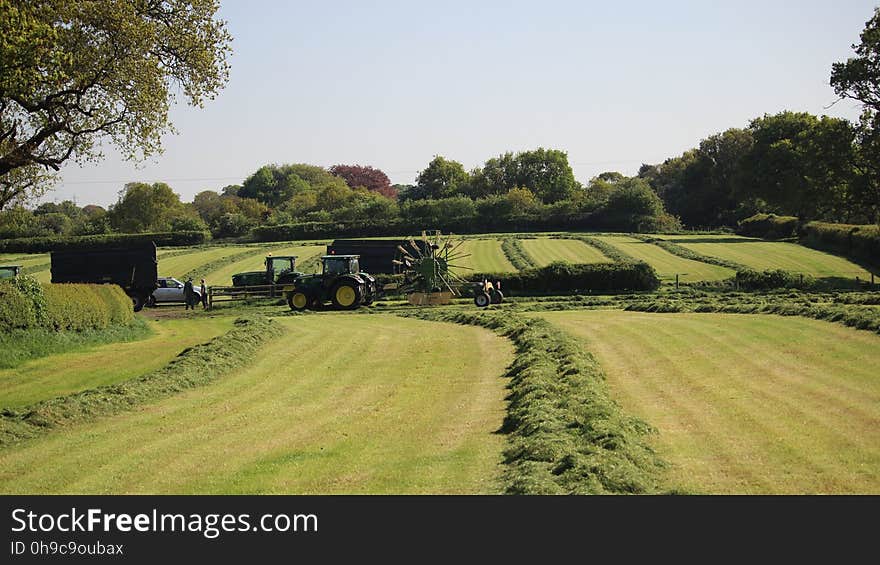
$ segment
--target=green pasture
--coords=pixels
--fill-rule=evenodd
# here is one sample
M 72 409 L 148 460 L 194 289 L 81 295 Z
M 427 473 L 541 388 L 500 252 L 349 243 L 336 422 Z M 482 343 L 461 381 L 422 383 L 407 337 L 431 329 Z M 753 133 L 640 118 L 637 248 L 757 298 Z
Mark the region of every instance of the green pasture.
M 142 340 L 93 346 L 78 351 L 44 357 L 29 361 L 10 369 L 0 369 L 0 408 L 18 408 L 39 401 L 99 386 L 123 381 L 149 372 L 166 364 L 185 348 L 205 342 L 229 329 L 232 325 L 232 317 L 199 317 L 201 318 L 173 319 L 150 322 L 151 336 Z
M 724 236 L 686 235 L 672 236 L 657 236 L 699 253 L 738 263 L 757 270 L 780 269 L 817 277 L 834 277 L 870 279 L 870 273 L 863 268 L 841 257 L 809 248 L 798 244 L 786 242 L 774 242 L 736 236 Z
M 294 255 L 298 257 L 296 265 L 301 265 L 309 259 L 326 253 L 326 246 L 320 245 L 295 245 L 290 247 L 272 248 L 262 248 L 253 254 L 204 274 L 208 285 L 231 285 L 233 275 L 238 273 L 252 271 L 265 271 L 265 257 L 270 253 L 275 256 Z
M 464 277 L 473 272 L 491 273 L 502 272 L 516 272 L 515 268 L 507 258 L 501 248 L 501 241 L 497 239 L 465 239 L 461 245 L 457 247 L 456 252 L 467 255 L 461 259 L 454 261 L 455 265 L 462 267 L 457 272 Z
M 723 280 L 734 276 L 735 272 L 731 269 L 688 259 L 677 256 L 655 245 L 624 235 L 603 235 L 594 237 L 610 244 L 636 259 L 644 261 L 654 267 L 661 279 L 668 281 L 673 280 L 677 274 L 681 282 L 711 281 Z
M 259 252 L 260 247 L 224 246 L 216 246 L 218 247 L 196 248 L 190 253 L 175 255 L 166 258 L 158 257 L 158 276 L 163 277 L 173 277 L 180 278 L 186 273 L 199 269 L 215 261 L 221 261 L 233 255 L 249 251 Z
M 598 249 L 581 241 L 572 239 L 560 239 L 541 237 L 537 238 L 524 238 L 519 240 L 523 248 L 535 264 L 540 267 L 545 266 L 555 261 L 562 261 L 570 263 L 599 263 L 612 262 L 609 258 L 605 257 Z
M 329 313 L 279 318 L 287 333 L 262 348 L 256 362 L 208 385 L 111 417 L 58 429 L 40 437 L 0 451 L 0 493 L 498 493 L 503 436 L 497 433 L 505 415 L 505 381 L 501 377 L 513 354 L 510 343 L 485 329 L 378 315 L 368 316 Z
M 540 314 L 546 319 L 580 337 L 604 368 L 613 393 L 626 410 L 658 428 L 655 442 L 661 456 L 672 464 L 668 472 L 669 486 L 691 492 L 721 494 L 880 494 L 880 379 L 876 370 L 880 363 L 880 336 L 821 321 L 763 315 L 691 314 L 658 314 L 616 311 L 571 311 Z

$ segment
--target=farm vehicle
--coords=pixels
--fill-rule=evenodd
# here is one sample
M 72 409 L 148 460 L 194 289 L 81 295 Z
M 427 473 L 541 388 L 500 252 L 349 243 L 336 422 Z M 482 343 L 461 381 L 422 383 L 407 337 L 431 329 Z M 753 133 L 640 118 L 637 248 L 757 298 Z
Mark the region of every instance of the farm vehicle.
M 362 305 L 369 305 L 378 295 L 379 289 L 373 276 L 360 270 L 359 255 L 326 255 L 321 258 L 323 272 L 314 274 L 301 274 L 283 288 L 288 304 L 292 310 L 320 309 L 329 301 L 334 307 L 348 310 L 357 308 Z
M 5 279 L 13 279 L 17 277 L 20 273 L 21 267 L 17 265 L 11 265 L 9 266 L 0 266 L 0 280 Z
M 263 271 L 253 271 L 234 274 L 232 277 L 232 283 L 235 287 L 285 284 L 290 282 L 303 273 L 296 272 L 296 262 L 297 256 L 277 256 L 267 255 L 264 262 L 265 268 Z

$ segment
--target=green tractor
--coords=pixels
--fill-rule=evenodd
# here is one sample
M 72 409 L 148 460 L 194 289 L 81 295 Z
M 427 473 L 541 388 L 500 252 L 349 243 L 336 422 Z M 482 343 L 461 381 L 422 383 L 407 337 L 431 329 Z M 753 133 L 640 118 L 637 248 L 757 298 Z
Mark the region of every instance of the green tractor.
M 21 267 L 17 265 L 13 265 L 9 266 L 0 266 L 0 279 L 13 279 L 17 277 L 20 273 Z
M 300 275 L 290 284 L 285 285 L 284 290 L 288 304 L 292 310 L 301 311 L 308 309 L 320 309 L 329 301 L 338 309 L 354 310 L 362 305 L 369 305 L 379 295 L 375 277 L 359 270 L 359 255 L 326 255 L 321 258 L 322 262 L 322 273 L 306 275 Z
M 296 262 L 297 256 L 276 256 L 268 255 L 265 259 L 265 270 L 239 273 L 232 276 L 233 286 L 237 287 L 246 286 L 258 286 L 290 284 L 298 277 L 304 274 L 296 271 Z

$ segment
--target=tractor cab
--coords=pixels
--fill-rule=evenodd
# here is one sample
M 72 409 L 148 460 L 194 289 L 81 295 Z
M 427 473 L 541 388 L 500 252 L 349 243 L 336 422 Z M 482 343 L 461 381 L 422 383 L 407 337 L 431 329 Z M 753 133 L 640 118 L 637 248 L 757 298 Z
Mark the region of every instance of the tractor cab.
M 234 274 L 232 278 L 233 286 L 255 286 L 283 284 L 291 281 L 301 274 L 296 271 L 296 262 L 297 256 L 274 256 L 270 254 L 264 259 L 265 271 L 259 271 L 247 272 Z
M 17 265 L 12 265 L 8 266 L 0 266 L 0 279 L 13 279 L 17 277 L 20 273 L 21 267 Z
M 324 276 L 336 276 L 350 274 L 356 274 L 360 272 L 359 261 L 359 255 L 326 255 L 322 257 L 323 268 L 322 272 Z

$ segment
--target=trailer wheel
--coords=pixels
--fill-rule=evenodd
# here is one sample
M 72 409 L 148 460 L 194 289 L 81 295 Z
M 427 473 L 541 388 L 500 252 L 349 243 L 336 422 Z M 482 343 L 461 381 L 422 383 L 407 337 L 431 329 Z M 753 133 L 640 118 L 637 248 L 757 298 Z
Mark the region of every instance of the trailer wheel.
M 474 302 L 476 306 L 482 308 L 487 306 L 490 304 L 491 300 L 488 294 L 484 292 L 477 292 L 474 297 Z
M 146 300 L 145 306 L 150 308 L 154 308 L 158 305 L 157 304 L 155 297 L 156 296 L 150 295 Z
M 288 304 L 291 309 L 297 311 L 302 311 L 306 310 L 309 305 L 310 300 L 307 295 L 299 291 L 295 291 L 289 294 L 288 300 Z
M 502 303 L 504 297 L 501 291 L 496 289 L 492 291 L 491 296 L 491 303 L 494 304 L 498 304 Z
M 133 305 L 133 311 L 137 312 L 141 311 L 144 305 L 144 298 L 140 295 L 132 295 L 131 297 Z

